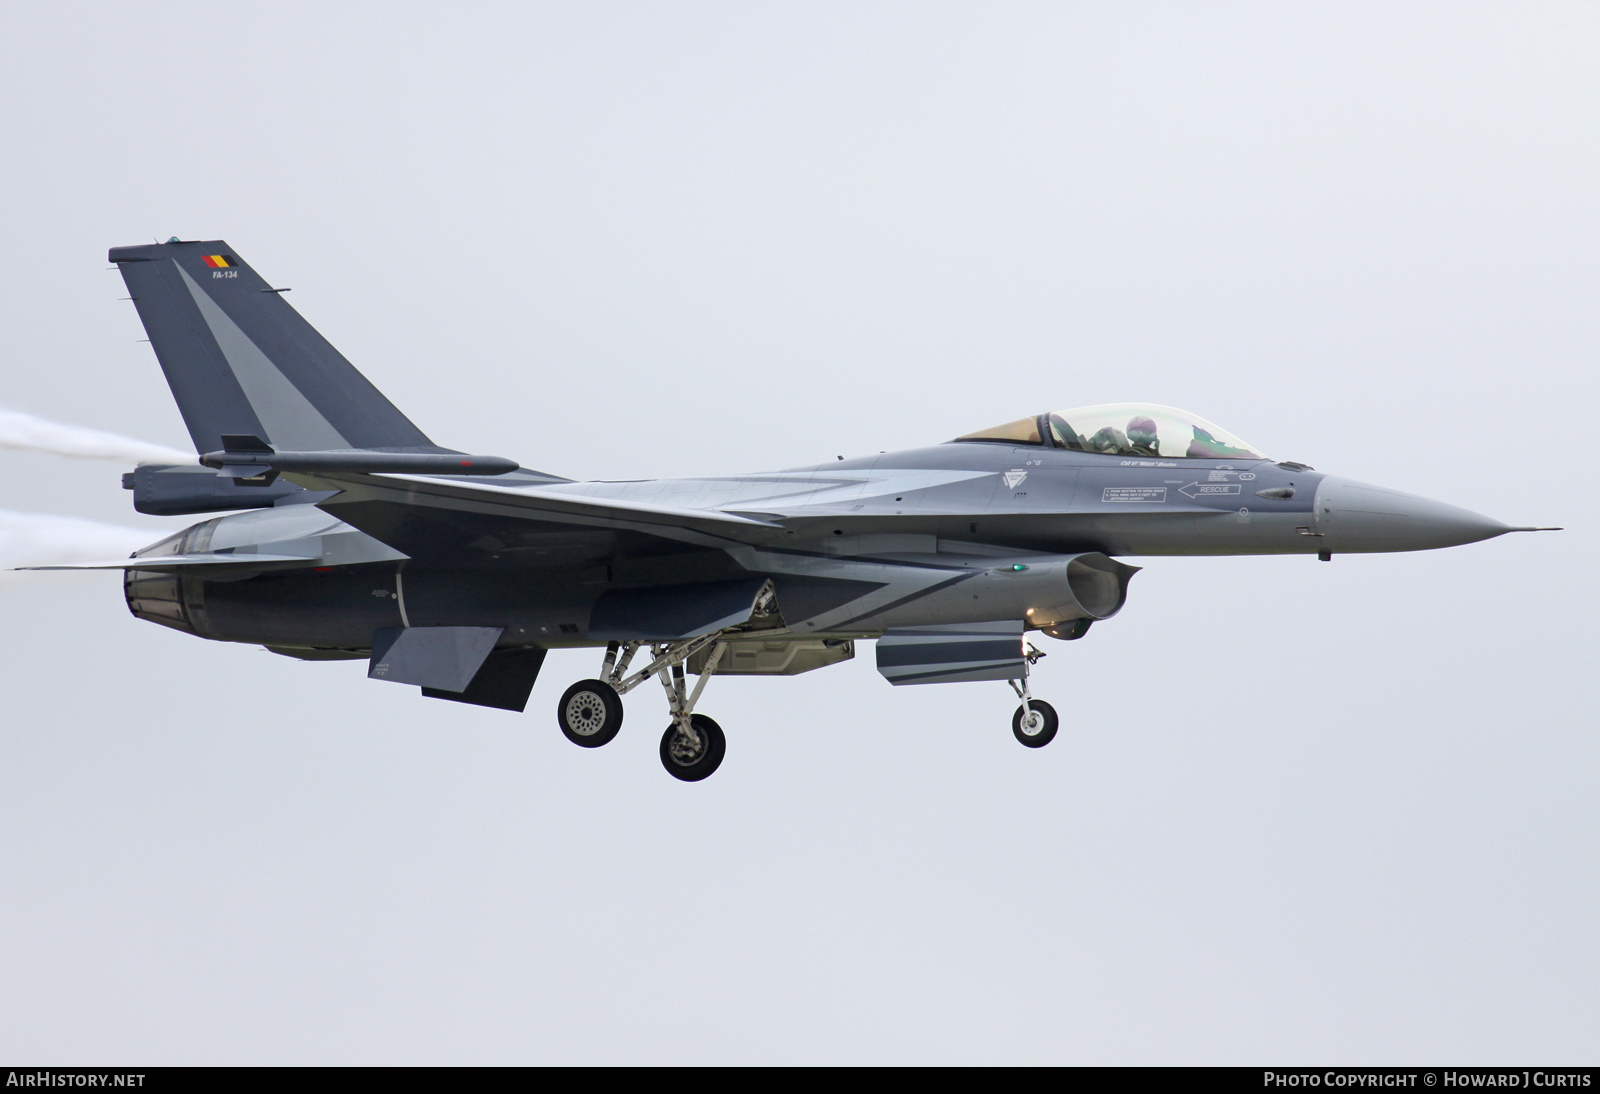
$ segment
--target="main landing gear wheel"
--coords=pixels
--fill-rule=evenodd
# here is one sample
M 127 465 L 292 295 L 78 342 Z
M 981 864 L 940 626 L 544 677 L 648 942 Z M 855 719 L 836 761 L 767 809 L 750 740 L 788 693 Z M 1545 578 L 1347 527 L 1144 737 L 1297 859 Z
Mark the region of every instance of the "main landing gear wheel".
M 608 743 L 618 735 L 623 719 L 623 706 L 617 691 L 608 683 L 595 679 L 581 680 L 569 687 L 560 700 L 557 711 L 560 727 L 567 739 L 582 747 L 596 748 Z
M 679 732 L 677 725 L 669 725 L 661 740 L 660 751 L 661 760 L 668 773 L 681 780 L 690 782 L 703 780 L 716 771 L 725 756 L 725 737 L 719 725 L 709 717 L 697 713 L 691 716 L 692 729 L 699 738 L 698 742 Z
M 1020 705 L 1013 716 L 1013 733 L 1019 742 L 1030 748 L 1039 748 L 1048 744 L 1057 733 L 1059 721 L 1056 711 L 1050 704 L 1038 699 L 1030 699 L 1026 709 Z

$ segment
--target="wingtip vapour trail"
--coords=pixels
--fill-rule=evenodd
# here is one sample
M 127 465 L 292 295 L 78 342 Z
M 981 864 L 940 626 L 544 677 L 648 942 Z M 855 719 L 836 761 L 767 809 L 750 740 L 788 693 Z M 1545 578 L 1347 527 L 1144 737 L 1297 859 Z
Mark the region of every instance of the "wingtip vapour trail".
M 0 572 L 20 566 L 89 561 L 100 559 L 125 557 L 159 537 L 160 531 L 115 525 L 92 520 L 55 515 L 0 510 Z M 13 578 L 19 575 L 0 573 L 0 577 Z
M 179 464 L 197 462 L 195 454 L 107 432 L 49 421 L 27 413 L 0 408 L 0 448 L 44 452 L 72 458 L 113 460 L 126 462 Z

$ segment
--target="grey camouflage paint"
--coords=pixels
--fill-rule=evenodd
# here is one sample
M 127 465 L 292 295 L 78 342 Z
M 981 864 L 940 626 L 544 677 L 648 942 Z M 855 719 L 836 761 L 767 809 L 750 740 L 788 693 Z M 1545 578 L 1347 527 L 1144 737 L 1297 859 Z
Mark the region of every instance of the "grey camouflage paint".
M 261 468 L 141 470 L 126 479 L 142 511 L 192 512 L 257 505 L 259 510 L 214 518 L 110 566 L 125 569 L 128 601 L 135 615 L 210 639 L 254 643 L 297 657 L 372 657 L 374 674 L 462 693 L 488 652 L 685 639 L 714 632 L 837 643 L 880 636 L 879 668 L 892 683 L 1018 678 L 1022 631 L 1115 616 L 1136 568 L 1114 561 L 1123 556 L 1301 554 L 1420 550 L 1484 540 L 1513 529 L 1465 510 L 1270 460 L 1134 458 L 1007 442 L 970 440 L 768 473 L 671 480 L 576 482 L 523 468 L 495 477 L 289 469 L 249 486 Z M 315 452 L 451 453 L 426 437 L 221 240 L 113 249 L 198 452 L 216 454 L 240 436 L 296 458 Z M 501 661 L 493 704 L 513 710 L 542 657 Z

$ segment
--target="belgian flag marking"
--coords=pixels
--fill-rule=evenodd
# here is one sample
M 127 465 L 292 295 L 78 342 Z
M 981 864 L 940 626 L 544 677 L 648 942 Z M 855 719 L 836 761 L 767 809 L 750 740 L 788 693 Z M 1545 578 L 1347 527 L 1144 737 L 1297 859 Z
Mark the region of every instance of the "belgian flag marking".
M 202 258 L 207 267 L 214 268 L 227 268 L 232 266 L 228 256 L 220 255 L 204 255 Z

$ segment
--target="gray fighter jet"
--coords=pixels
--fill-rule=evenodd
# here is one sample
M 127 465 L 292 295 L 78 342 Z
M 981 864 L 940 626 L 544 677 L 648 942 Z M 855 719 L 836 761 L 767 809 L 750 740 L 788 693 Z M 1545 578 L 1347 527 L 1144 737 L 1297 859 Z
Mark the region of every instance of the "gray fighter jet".
M 659 747 L 665 770 L 685 782 L 706 778 L 724 759 L 723 730 L 695 708 L 713 674 L 787 676 L 852 660 L 859 640 L 874 639 L 877 670 L 893 685 L 1005 680 L 1021 698 L 1011 726 L 1021 744 L 1041 748 L 1057 733 L 1057 713 L 1028 689 L 1033 634 L 1073 641 L 1121 609 L 1136 570 L 1119 556 L 1286 554 L 1411 551 L 1461 545 L 1519 530 L 1463 509 L 1319 473 L 1304 464 L 1272 460 L 1208 420 L 1165 406 L 1120 403 L 1042 413 L 927 447 L 783 471 L 695 479 L 581 482 L 433 444 L 223 241 L 181 242 L 111 249 L 200 456 L 195 465 L 143 466 L 123 477 L 139 512 L 164 515 L 222 512 L 123 560 L 48 568 L 121 568 L 134 616 L 207 639 L 254 644 L 300 660 L 366 659 L 369 679 L 419 686 L 423 696 L 522 712 L 549 648 L 603 648 L 597 676 L 572 684 L 556 706 L 561 732 L 583 748 L 608 744 L 623 726 L 622 696 L 654 677 L 664 685 L 670 717 Z

